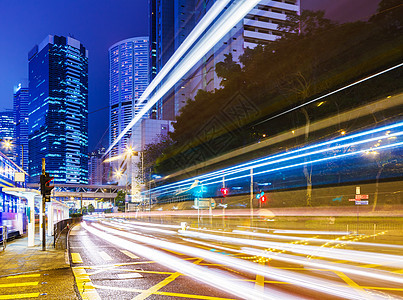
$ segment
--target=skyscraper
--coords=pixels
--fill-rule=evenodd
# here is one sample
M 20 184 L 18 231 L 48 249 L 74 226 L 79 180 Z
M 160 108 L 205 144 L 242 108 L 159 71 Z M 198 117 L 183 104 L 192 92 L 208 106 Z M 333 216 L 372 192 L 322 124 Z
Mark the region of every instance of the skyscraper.
M 32 181 L 37 182 L 41 173 L 41 159 L 46 157 L 46 169 L 54 178 L 54 183 L 81 184 L 88 184 L 88 50 L 77 40 L 71 37 L 56 36 L 48 35 L 40 44 L 35 46 L 29 53 L 29 147 L 29 171 Z
M 28 112 L 29 94 L 28 85 L 24 83 L 20 83 L 20 84 L 14 87 L 14 102 L 13 106 L 14 112 L 15 133 L 13 145 L 17 148 L 13 151 L 17 154 L 17 159 L 16 163 L 20 166 L 27 172 L 28 160 Z
M 4 153 L 8 158 L 14 161 L 15 161 L 16 155 L 15 157 L 14 140 L 14 133 L 15 125 L 14 121 L 13 112 L 11 111 L 7 111 L 3 112 L 0 112 L 0 139 L 2 140 L 1 145 L 0 151 Z
M 188 98 L 193 98 L 199 89 L 210 91 L 220 87 L 220 81 L 215 72 L 215 65 L 224 60 L 226 54 L 232 54 L 234 61 L 238 61 L 246 48 L 253 48 L 260 44 L 266 44 L 281 37 L 283 33 L 278 29 L 278 25 L 286 21 L 288 15 L 298 14 L 300 10 L 300 0 L 261 0 L 259 4 L 217 44 L 203 58 L 171 91 L 157 103 L 155 108 L 158 119 L 172 119 L 178 114 L 180 109 L 185 105 Z M 217 0 L 200 1 L 196 0 L 178 0 L 174 1 L 162 0 L 149 0 L 150 25 L 150 44 L 149 55 L 151 62 L 149 73 L 152 78 L 160 71 L 172 55 L 179 47 L 196 25 L 205 15 Z M 169 35 L 173 40 L 165 38 Z
M 148 85 L 148 71 L 149 67 L 148 58 L 148 37 L 135 37 L 118 42 L 109 48 L 110 74 L 110 143 L 112 143 L 125 128 L 136 114 L 144 107 L 145 101 L 139 106 L 138 100 Z M 112 156 L 120 155 L 124 152 L 131 134 L 130 130 L 126 135 L 117 145 L 112 151 Z

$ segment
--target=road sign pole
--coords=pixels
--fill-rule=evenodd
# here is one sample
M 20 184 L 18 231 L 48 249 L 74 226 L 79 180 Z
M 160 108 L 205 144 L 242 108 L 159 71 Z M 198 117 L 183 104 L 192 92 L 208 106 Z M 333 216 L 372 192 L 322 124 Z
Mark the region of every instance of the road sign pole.
M 46 249 L 46 241 L 45 228 L 46 218 L 45 211 L 46 207 L 45 194 L 46 193 L 42 192 L 42 222 L 41 226 L 42 240 L 42 251 L 45 251 Z M 42 158 L 42 175 L 45 175 L 45 158 Z

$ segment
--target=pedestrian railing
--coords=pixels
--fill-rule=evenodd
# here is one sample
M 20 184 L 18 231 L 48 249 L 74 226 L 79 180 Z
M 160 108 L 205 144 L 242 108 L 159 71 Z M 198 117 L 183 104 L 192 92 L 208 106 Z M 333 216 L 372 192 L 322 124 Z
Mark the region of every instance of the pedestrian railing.
M 79 223 L 82 221 L 82 217 L 75 217 L 73 218 L 62 220 L 54 224 L 54 235 L 53 233 L 54 241 L 53 246 L 56 247 L 56 243 L 60 236 L 63 231 L 66 230 L 71 227 L 71 225 Z
M 3 252 L 6 249 L 8 237 L 8 231 L 7 226 L 1 226 L 1 231 L 0 235 L 1 239 L 0 240 L 2 242 Z

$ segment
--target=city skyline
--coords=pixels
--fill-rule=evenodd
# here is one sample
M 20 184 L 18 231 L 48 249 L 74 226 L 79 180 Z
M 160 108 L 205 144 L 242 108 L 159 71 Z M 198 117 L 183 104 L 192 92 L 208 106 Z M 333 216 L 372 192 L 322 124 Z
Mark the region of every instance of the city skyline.
M 109 88 L 108 81 L 108 49 L 112 44 L 133 36 L 143 36 L 148 34 L 148 4 L 146 0 L 136 1 L 120 0 L 117 6 L 107 2 L 91 1 L 84 3 L 77 1 L 71 1 L 67 3 L 60 3 L 42 0 L 37 2 L 2 3 L 0 13 L 0 34 L 4 43 L 0 49 L 0 103 L 0 111 L 11 110 L 13 105 L 13 87 L 28 77 L 28 62 L 26 54 L 34 44 L 48 34 L 52 34 L 68 36 L 72 35 L 84 43 L 89 50 L 89 151 L 108 142 L 108 125 L 104 120 L 108 119 Z M 301 9 L 322 9 L 327 8 L 327 17 L 331 17 L 337 20 L 346 21 L 367 17 L 375 12 L 379 0 L 361 0 L 350 3 L 352 1 L 341 1 L 336 4 L 331 1 L 303 0 L 301 4 Z M 51 12 L 75 10 L 76 14 L 68 16 Z M 18 10 L 19 18 L 13 18 Z M 351 9 L 346 10 L 346 5 Z M 87 22 L 90 16 L 91 22 Z M 78 4 L 80 9 L 76 10 Z

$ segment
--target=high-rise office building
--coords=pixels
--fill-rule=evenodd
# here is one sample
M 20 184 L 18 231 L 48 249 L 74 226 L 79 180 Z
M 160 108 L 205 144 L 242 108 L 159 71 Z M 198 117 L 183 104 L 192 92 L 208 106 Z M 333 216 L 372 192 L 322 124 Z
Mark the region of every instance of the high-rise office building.
M 42 158 L 46 158 L 46 169 L 54 178 L 54 183 L 81 184 L 88 184 L 88 50 L 77 40 L 71 37 L 56 36 L 48 35 L 40 44 L 35 46 L 29 53 L 29 147 L 29 173 L 33 182 L 37 182 L 41 173 Z
M 139 104 L 138 100 L 149 84 L 148 75 L 149 66 L 148 53 L 149 41 L 148 37 L 135 37 L 118 42 L 109 48 L 110 76 L 110 143 L 112 143 L 126 127 L 137 113 L 142 109 L 146 102 Z M 126 147 L 131 134 L 130 130 L 123 139 L 121 139 L 111 152 L 112 156 L 120 155 L 124 153 Z
M 0 134 L 1 146 L 0 151 L 4 153 L 7 157 L 13 161 L 16 161 L 14 139 L 15 128 L 15 124 L 14 120 L 13 113 L 12 111 L 6 111 L 4 112 L 0 112 Z
M 235 61 L 239 61 L 239 56 L 243 54 L 246 48 L 253 48 L 260 44 L 266 44 L 281 37 L 282 33 L 278 28 L 279 24 L 286 21 L 288 15 L 300 14 L 300 0 L 261 0 L 257 6 L 217 44 L 202 59 L 171 91 L 157 103 L 155 108 L 158 119 L 172 119 L 178 114 L 180 109 L 185 105 L 188 98 L 193 98 L 199 89 L 210 91 L 220 87 L 220 81 L 215 72 L 215 65 L 225 59 L 225 55 L 231 53 Z M 217 0 L 200 1 L 196 0 L 178 0 L 174 1 L 164 0 L 149 0 L 150 29 L 150 44 L 149 55 L 151 62 L 149 73 L 150 77 L 154 78 L 196 25 L 204 16 Z
M 105 167 L 106 167 L 103 161 L 102 157 L 105 153 L 106 148 L 102 147 L 94 151 L 89 154 L 88 166 L 89 172 L 89 184 L 92 185 L 101 185 L 105 182 L 106 176 L 105 171 L 106 171 Z
M 14 151 L 17 155 L 16 163 L 26 171 L 27 171 L 28 161 L 28 113 L 29 93 L 28 84 L 24 82 L 25 83 L 21 83 L 14 87 L 14 100 L 13 104 L 14 114 L 15 132 L 13 144 L 14 144 L 16 148 Z

